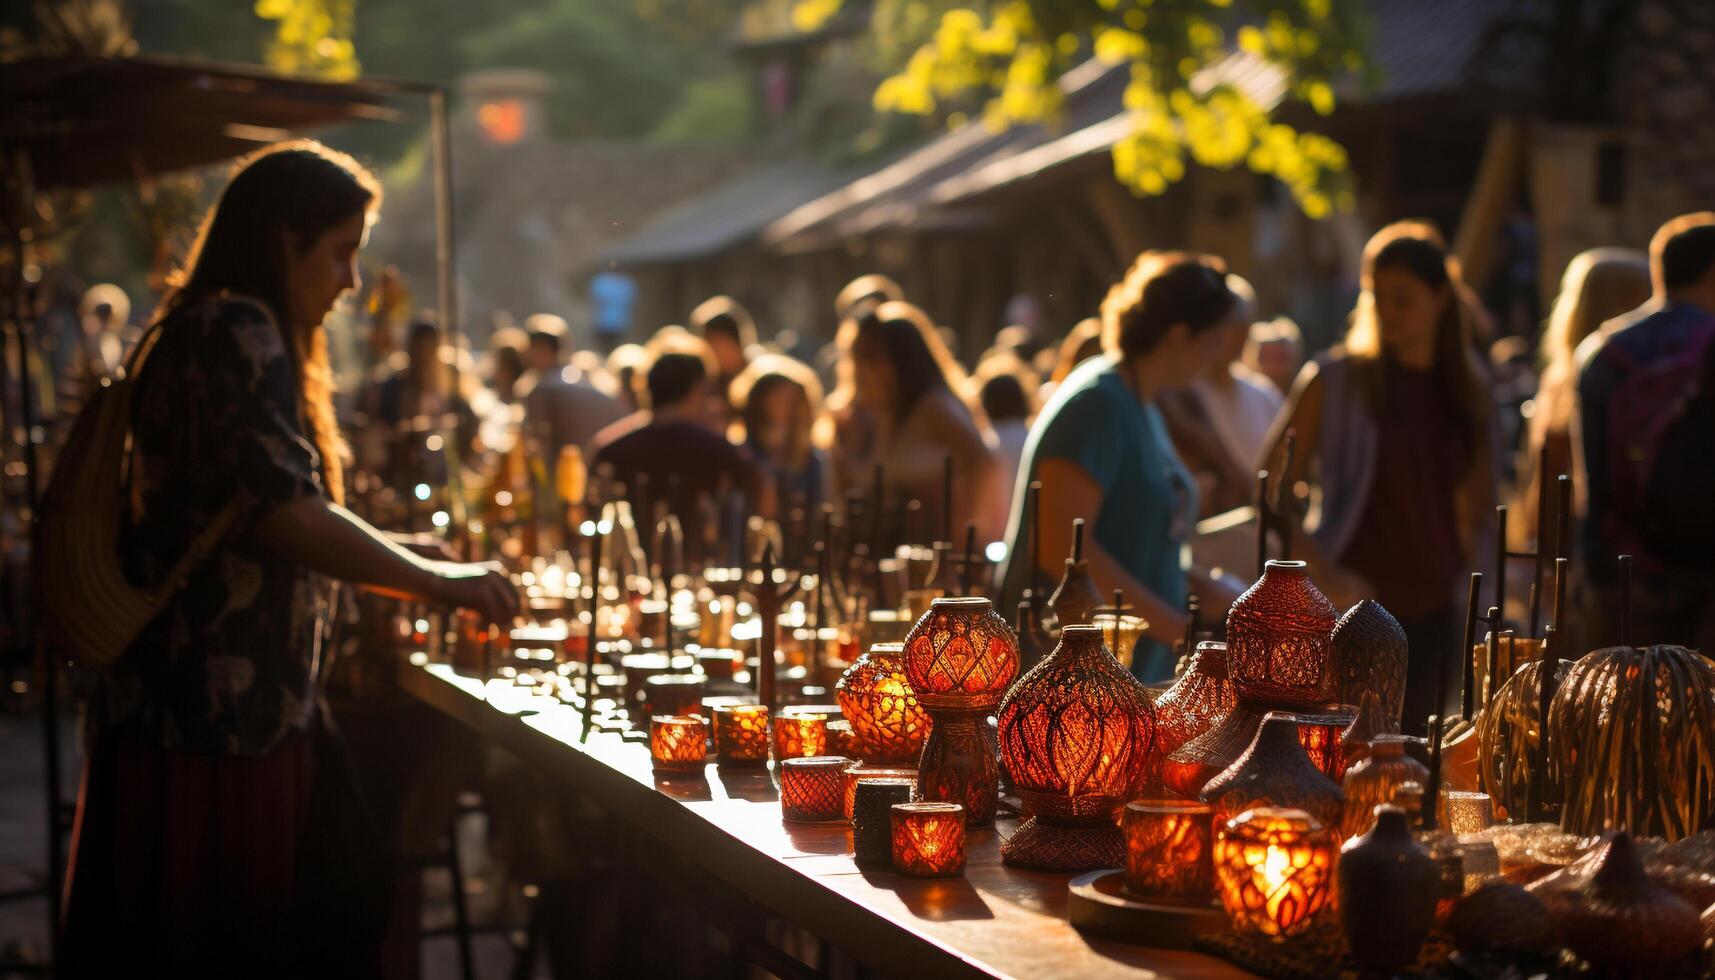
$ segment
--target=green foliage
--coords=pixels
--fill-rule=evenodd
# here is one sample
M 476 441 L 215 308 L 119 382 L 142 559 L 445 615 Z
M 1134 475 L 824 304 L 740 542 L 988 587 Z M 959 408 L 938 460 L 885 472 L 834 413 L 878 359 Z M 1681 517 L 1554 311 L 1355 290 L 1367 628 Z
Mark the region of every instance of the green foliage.
M 1335 109 L 1335 81 L 1366 72 L 1361 0 L 876 0 L 873 14 L 877 48 L 892 58 L 889 75 L 874 91 L 875 106 L 890 112 L 941 116 L 956 124 L 974 115 L 993 128 L 1054 120 L 1062 104 L 1058 75 L 1092 55 L 1131 68 L 1125 101 L 1134 125 L 1111 150 L 1117 178 L 1141 193 L 1157 194 L 1184 177 L 1188 161 L 1217 169 L 1243 165 L 1283 181 L 1308 216 L 1320 217 L 1353 204 L 1345 149 L 1328 137 L 1274 120 L 1264 86 L 1236 84 L 1229 71 L 1235 47 L 1261 62 L 1284 84 L 1285 94 L 1325 116 Z M 840 10 L 845 0 L 798 0 L 795 25 L 811 31 Z
M 361 70 L 353 40 L 356 0 L 255 0 L 254 12 L 258 17 L 275 23 L 275 34 L 265 51 L 266 63 L 279 71 L 342 80 L 358 77 Z
M 720 75 L 692 81 L 684 90 L 682 97 L 653 130 L 651 138 L 657 141 L 671 143 L 731 143 L 744 139 L 753 129 L 753 101 L 749 76 L 739 71 L 730 71 Z

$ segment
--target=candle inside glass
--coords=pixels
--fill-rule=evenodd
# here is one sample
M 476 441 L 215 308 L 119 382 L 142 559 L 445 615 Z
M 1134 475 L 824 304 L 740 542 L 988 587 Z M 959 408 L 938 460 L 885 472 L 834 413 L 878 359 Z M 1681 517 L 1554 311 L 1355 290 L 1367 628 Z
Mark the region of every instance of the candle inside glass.
M 1304 811 L 1288 808 L 1260 807 L 1243 812 L 1216 831 L 1214 862 L 1220 899 L 1236 931 L 1274 938 L 1289 938 L 1309 928 L 1315 916 L 1331 902 L 1336 853 L 1335 835 Z
M 915 877 L 950 877 L 962 874 L 966 858 L 964 806 L 957 803 L 937 802 L 895 803 L 891 809 L 892 844 L 894 867 L 901 873 Z
M 780 798 L 784 820 L 796 822 L 815 822 L 835 821 L 843 819 L 844 771 L 848 760 L 841 757 L 814 756 L 783 759 L 780 768 Z
M 858 782 L 876 779 L 910 779 L 915 786 L 918 774 L 915 768 L 880 766 L 866 766 L 860 761 L 849 765 L 846 770 L 844 813 L 847 819 L 852 819 L 855 803 L 855 788 Z
M 702 768 L 707 758 L 706 727 L 702 718 L 694 715 L 664 715 L 651 717 L 650 726 L 650 743 L 651 755 L 655 768 L 670 771 L 694 771 Z
M 1126 670 L 1130 670 L 1137 642 L 1148 629 L 1148 622 L 1141 617 L 1128 614 L 1116 616 L 1113 612 L 1095 613 L 1089 621 L 1102 629 L 1104 642 Z
M 788 708 L 773 720 L 773 735 L 776 760 L 826 755 L 828 751 L 827 740 L 827 714 L 815 712 L 791 712 Z
M 1187 801 L 1156 799 L 1129 802 L 1122 812 L 1121 827 L 1126 843 L 1126 885 L 1134 894 L 1149 897 L 1162 897 L 1207 903 L 1213 898 L 1215 885 L 1212 861 L 1213 806 Z
M 1478 833 L 1494 824 L 1494 812 L 1492 800 L 1488 793 L 1473 791 L 1445 790 L 1439 801 L 1439 823 L 1444 829 L 1459 835 Z
M 716 742 L 720 761 L 724 763 L 742 763 L 751 764 L 766 763 L 769 750 L 769 711 L 766 706 L 757 704 L 739 704 L 735 705 L 718 705 L 715 709 Z

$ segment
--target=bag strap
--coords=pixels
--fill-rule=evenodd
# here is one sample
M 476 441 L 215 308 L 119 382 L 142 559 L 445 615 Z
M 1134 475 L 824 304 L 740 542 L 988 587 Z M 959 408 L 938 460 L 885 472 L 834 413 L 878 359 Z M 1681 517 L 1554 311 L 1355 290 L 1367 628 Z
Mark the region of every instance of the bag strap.
M 163 600 L 169 595 L 183 586 L 191 573 L 203 564 L 226 535 L 244 509 L 245 501 L 242 494 L 227 503 L 201 532 L 197 534 L 174 566 L 170 574 L 161 587 Z

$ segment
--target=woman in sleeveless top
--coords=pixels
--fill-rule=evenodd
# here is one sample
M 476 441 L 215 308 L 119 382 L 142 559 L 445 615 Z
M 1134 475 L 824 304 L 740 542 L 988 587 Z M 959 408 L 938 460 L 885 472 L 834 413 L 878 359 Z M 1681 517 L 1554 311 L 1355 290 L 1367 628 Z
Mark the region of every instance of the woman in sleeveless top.
M 1493 403 L 1475 350 L 1465 291 L 1438 232 L 1425 222 L 1399 222 L 1376 233 L 1364 250 L 1361 293 L 1344 344 L 1305 367 L 1271 436 L 1270 461 L 1283 466 L 1285 432 L 1296 430 L 1297 447 L 1288 487 L 1307 479 L 1320 489 L 1320 515 L 1308 534 L 1295 535 L 1295 556 L 1309 559 L 1318 584 L 1342 607 L 1362 598 L 1375 597 L 1401 622 L 1411 643 L 1403 722 L 1407 732 L 1423 732 L 1428 714 L 1446 711 L 1433 703 L 1437 669 L 1445 661 L 1456 679 L 1461 583 L 1476 555 L 1486 555 L 1497 482 Z M 1448 684 L 1448 704 L 1457 699 L 1457 683 Z
M 333 652 L 323 640 L 340 581 L 477 611 L 494 622 L 508 622 L 518 610 L 518 595 L 499 569 L 419 558 L 343 508 L 342 442 L 334 417 L 324 318 L 341 294 L 357 287 L 356 256 L 379 202 L 379 186 L 355 161 L 307 141 L 272 147 L 243 162 L 208 217 L 157 318 L 158 338 L 136 382 L 123 565 L 136 586 L 159 586 L 197 531 L 237 500 L 240 514 L 210 556 L 178 587 L 162 612 L 102 676 L 90 707 L 91 737 L 73 836 L 59 973 L 63 976 L 373 976 L 387 908 L 383 852 L 352 838 L 362 812 L 336 739 L 325 727 L 319 693 Z

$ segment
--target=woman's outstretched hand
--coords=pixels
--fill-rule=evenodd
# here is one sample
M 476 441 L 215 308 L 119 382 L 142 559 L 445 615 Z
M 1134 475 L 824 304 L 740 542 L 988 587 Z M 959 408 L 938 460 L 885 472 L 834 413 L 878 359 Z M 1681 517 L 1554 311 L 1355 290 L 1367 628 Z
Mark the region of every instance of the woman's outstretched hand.
M 492 624 L 509 625 L 517 619 L 521 604 L 518 591 L 503 568 L 497 563 L 469 563 L 435 562 L 432 567 L 439 580 L 433 599 L 443 604 L 473 611 Z

